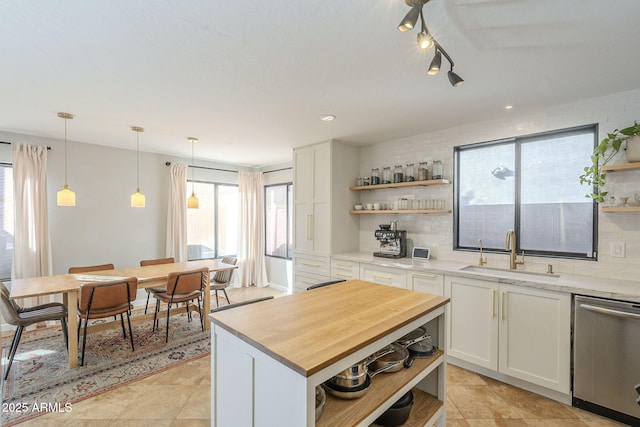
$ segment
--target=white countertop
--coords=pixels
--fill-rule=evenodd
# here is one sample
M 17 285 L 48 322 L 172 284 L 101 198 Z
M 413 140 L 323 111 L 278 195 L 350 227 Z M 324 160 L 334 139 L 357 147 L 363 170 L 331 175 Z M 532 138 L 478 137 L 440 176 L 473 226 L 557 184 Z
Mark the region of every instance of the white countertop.
M 339 259 L 347 261 L 404 269 L 411 271 L 426 271 L 434 273 L 492 281 L 505 284 L 525 286 L 555 291 L 636 302 L 640 302 L 640 281 L 619 280 L 560 273 L 553 275 L 523 271 L 512 271 L 487 267 L 472 266 L 477 268 L 473 271 L 463 270 L 471 264 L 442 260 L 414 260 L 410 258 L 395 259 L 375 257 L 371 254 L 357 252 L 332 255 L 331 259 Z

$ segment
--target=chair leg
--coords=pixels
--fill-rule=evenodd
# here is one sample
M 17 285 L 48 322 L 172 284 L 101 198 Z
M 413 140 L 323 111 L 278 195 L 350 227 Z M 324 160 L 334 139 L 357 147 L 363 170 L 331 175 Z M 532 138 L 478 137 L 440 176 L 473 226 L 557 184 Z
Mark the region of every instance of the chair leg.
M 228 296 L 226 292 L 226 289 L 223 289 L 223 292 L 227 301 L 228 304 L 230 304 L 230 301 Z
M 10 350 L 9 359 L 4 378 L 5 381 L 8 377 L 9 372 L 20 340 L 23 329 L 23 325 L 19 325 L 17 328 L 13 338 L 12 343 Z
M 68 352 L 68 346 L 69 348 L 68 341 L 68 329 L 66 319 L 64 316 L 61 319 L 61 323 L 62 331 L 64 336 L 65 346 L 67 349 Z
M 154 313 L 153 327 L 152 332 L 156 332 L 155 331 L 158 325 L 157 316 L 158 313 L 160 308 L 160 301 L 158 298 L 156 301 L 156 307 Z
M 144 314 L 147 314 L 147 311 L 150 297 L 151 293 L 149 292 L 147 292 L 148 296 L 147 294 L 147 299 L 145 307 L 145 311 Z
M 188 322 L 190 322 L 192 321 L 192 317 L 189 305 L 189 304 L 188 300 L 185 304 L 187 312 Z
M 218 292 L 217 288 L 215 291 L 216 301 L 216 306 L 219 307 Z
M 133 337 L 132 329 L 130 319 L 130 314 L 128 310 L 127 312 L 127 319 L 129 330 L 130 339 L 131 343 L 132 351 L 135 351 Z
M 81 362 L 80 366 L 84 366 L 84 361 L 86 345 L 87 330 L 88 324 L 88 312 L 87 314 L 87 318 L 85 318 L 85 324 L 84 329 L 83 340 L 82 351 Z
M 168 306 L 167 314 L 166 329 L 166 337 L 165 342 L 168 343 L 169 329 L 169 323 L 170 313 L 171 303 L 169 303 Z
M 198 305 L 198 310 L 200 318 L 201 327 L 203 332 L 204 332 L 204 322 L 203 315 L 202 311 L 200 298 L 197 299 Z
M 121 323 L 123 334 L 123 338 L 126 339 L 127 337 L 126 333 L 125 328 L 123 317 L 123 316 L 122 312 L 120 315 Z

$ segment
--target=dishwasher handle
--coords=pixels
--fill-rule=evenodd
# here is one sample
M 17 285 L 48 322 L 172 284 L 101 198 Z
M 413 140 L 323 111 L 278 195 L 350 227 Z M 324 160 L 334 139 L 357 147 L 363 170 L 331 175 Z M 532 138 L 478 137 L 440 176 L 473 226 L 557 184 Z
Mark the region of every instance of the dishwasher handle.
M 640 314 L 638 314 L 617 310 L 607 308 L 593 305 L 589 304 L 579 304 L 580 308 L 593 312 L 608 315 L 625 318 L 634 319 L 640 319 Z

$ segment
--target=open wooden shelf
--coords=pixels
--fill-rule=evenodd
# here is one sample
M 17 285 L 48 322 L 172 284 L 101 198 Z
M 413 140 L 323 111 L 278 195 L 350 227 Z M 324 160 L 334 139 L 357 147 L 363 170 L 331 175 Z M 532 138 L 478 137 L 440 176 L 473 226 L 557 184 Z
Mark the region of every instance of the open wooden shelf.
M 451 210 L 429 209 L 410 209 L 400 210 L 396 209 L 390 210 L 391 209 L 381 210 L 366 210 L 350 210 L 349 213 L 358 215 L 363 214 L 440 214 L 451 213 Z
M 606 172 L 623 171 L 631 170 L 640 169 L 640 162 L 636 162 L 634 163 L 624 163 L 620 164 L 606 165 L 601 168 L 602 172 Z
M 356 426 L 363 422 L 377 409 L 386 403 L 390 407 L 394 402 L 387 402 L 393 395 L 409 385 L 414 378 L 426 375 L 443 363 L 444 354 L 442 350 L 438 350 L 433 356 L 428 358 L 416 358 L 411 368 L 392 373 L 382 373 L 375 376 L 369 389 L 362 397 L 356 399 L 348 400 L 337 398 L 327 393 L 323 414 L 316 424 L 316 427 L 349 426 Z M 414 388 L 414 403 L 412 411 L 412 418 L 420 416 L 414 419 L 414 424 L 409 423 L 404 426 L 424 425 L 424 420 L 432 418 L 443 406 L 443 402 L 433 396 L 423 392 L 416 393 Z M 415 424 L 420 418 L 423 424 Z
M 409 418 L 406 422 L 402 424 L 402 427 L 423 427 L 426 425 L 433 425 L 434 417 L 443 407 L 443 402 L 438 399 L 434 396 L 419 389 L 413 388 L 414 401 Z M 378 424 L 374 423 L 370 427 L 380 427 Z M 427 420 L 433 420 L 433 422 L 426 423 Z
M 602 207 L 602 212 L 640 212 L 640 206 L 628 206 L 626 207 Z
M 382 189 L 395 188 L 414 187 L 418 186 L 441 185 L 449 184 L 452 182 L 447 179 L 439 179 L 435 180 L 429 180 L 406 182 L 385 184 L 354 186 L 350 187 L 350 190 L 357 191 Z

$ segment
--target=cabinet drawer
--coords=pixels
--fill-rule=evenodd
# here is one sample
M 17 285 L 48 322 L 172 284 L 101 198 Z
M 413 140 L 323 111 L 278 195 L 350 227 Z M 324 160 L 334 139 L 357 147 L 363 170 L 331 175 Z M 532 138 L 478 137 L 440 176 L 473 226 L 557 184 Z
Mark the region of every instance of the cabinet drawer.
M 293 261 L 294 271 L 299 272 L 303 272 L 322 275 L 329 277 L 330 273 L 330 262 L 329 257 L 316 256 L 312 255 L 294 255 Z
M 444 275 L 440 274 L 425 272 L 408 272 L 408 288 L 417 291 L 440 296 L 444 295 Z
M 313 273 L 294 272 L 294 279 L 293 281 L 294 293 L 305 291 L 309 286 L 329 281 L 331 280 L 328 276 L 312 274 Z
M 345 279 L 343 280 L 360 279 L 360 268 L 359 263 L 355 262 L 348 261 L 342 260 L 335 260 L 331 259 L 331 277 L 334 279 Z
M 360 274 L 361 279 L 377 283 L 406 289 L 407 285 L 407 277 L 406 270 L 369 264 L 361 265 Z

